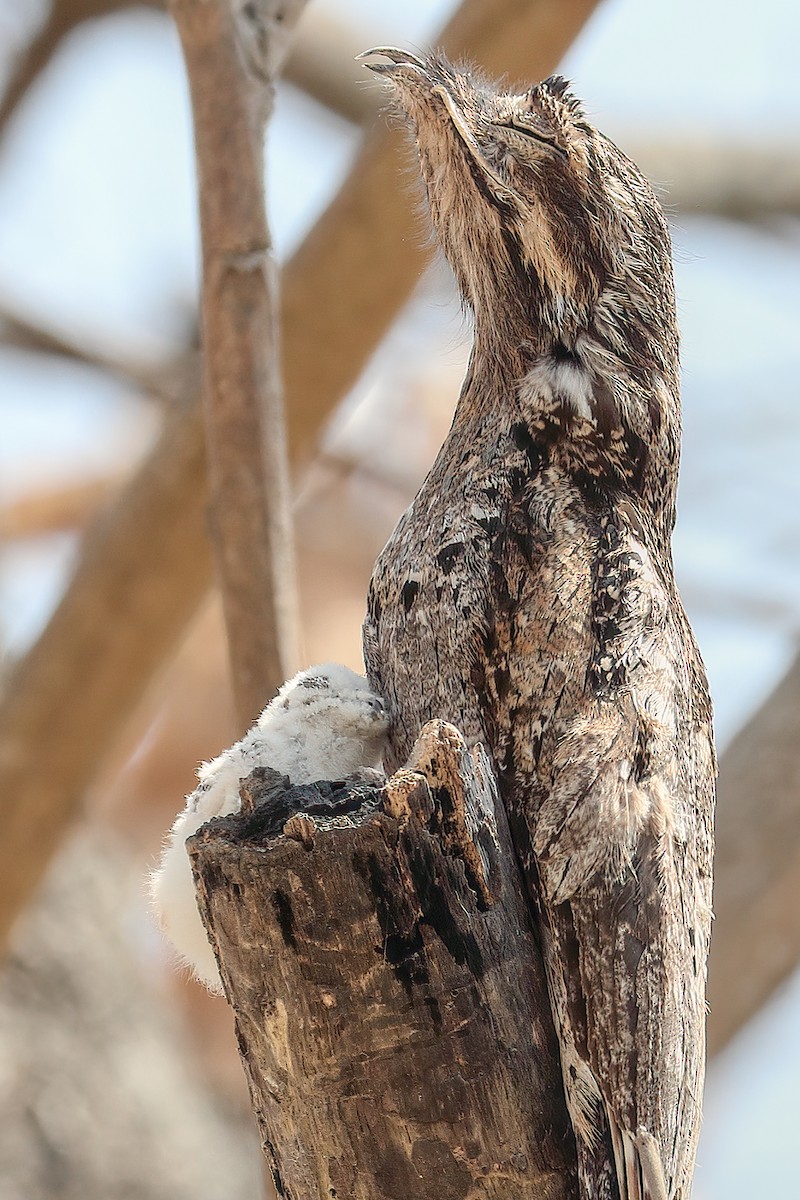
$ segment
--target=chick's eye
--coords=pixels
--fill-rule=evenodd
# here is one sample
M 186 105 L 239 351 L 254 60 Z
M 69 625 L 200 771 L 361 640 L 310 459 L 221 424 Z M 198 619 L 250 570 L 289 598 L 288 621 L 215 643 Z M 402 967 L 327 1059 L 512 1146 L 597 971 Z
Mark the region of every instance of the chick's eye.
M 300 686 L 307 689 L 323 689 L 328 687 L 330 683 L 329 679 L 324 676 L 313 676 L 307 675 L 299 681 Z

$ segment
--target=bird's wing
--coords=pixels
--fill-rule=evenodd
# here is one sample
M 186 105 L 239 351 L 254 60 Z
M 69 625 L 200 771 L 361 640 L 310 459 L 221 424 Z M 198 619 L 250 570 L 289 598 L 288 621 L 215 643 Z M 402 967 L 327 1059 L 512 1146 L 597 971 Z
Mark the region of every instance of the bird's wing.
M 225 750 L 216 758 L 198 767 L 198 787 L 187 798 L 187 810 L 197 814 L 201 824 L 215 817 L 238 811 L 240 805 L 239 794 L 239 785 L 256 766 L 264 765 L 266 758 L 264 747 L 265 738 L 259 727 L 255 726 L 245 734 L 243 738 Z
M 612 699 L 592 702 L 569 722 L 553 756 L 551 782 L 534 821 L 532 843 L 540 882 L 554 1010 L 565 1053 L 564 1077 L 579 1141 L 610 1140 L 621 1200 L 672 1200 L 687 1194 L 699 1125 L 704 1056 L 705 971 L 710 925 L 711 813 L 713 786 L 713 751 L 707 724 L 692 722 L 691 705 L 679 700 L 689 692 L 673 679 L 678 697 L 673 721 L 663 724 L 664 706 L 632 686 Z M 602 1155 L 595 1155 L 586 1172 L 602 1171 Z

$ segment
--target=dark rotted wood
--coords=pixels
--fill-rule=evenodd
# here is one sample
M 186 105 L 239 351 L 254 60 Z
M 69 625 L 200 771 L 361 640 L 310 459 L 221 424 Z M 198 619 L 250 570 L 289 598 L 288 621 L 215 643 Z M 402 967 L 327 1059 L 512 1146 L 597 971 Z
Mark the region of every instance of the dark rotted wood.
M 294 788 L 274 772 L 260 769 L 245 784 L 242 815 L 211 822 L 189 842 L 202 913 L 215 943 L 258 1122 L 278 1194 L 288 1200 L 475 1200 L 482 1198 L 565 1200 L 574 1195 L 574 1150 L 569 1129 L 552 1123 L 564 1110 L 558 1063 L 541 966 L 489 763 L 480 749 L 469 753 L 454 727 L 436 721 L 424 728 L 408 766 L 381 787 L 351 782 Z

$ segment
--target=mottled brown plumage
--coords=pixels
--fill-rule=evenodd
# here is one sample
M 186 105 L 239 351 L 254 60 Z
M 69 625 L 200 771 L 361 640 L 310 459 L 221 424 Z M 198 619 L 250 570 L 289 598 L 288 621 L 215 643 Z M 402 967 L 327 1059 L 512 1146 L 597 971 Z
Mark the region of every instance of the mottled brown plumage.
M 390 702 L 393 721 L 388 767 L 402 763 L 425 720 L 443 717 L 491 749 L 533 908 L 540 923 L 568 1107 L 576 1135 L 582 1193 L 592 1200 L 687 1200 L 699 1128 L 704 1065 L 705 976 L 710 924 L 714 756 L 705 672 L 675 588 L 671 555 L 680 434 L 678 350 L 668 229 L 658 202 L 637 168 L 588 122 L 564 81 L 554 76 L 521 95 L 502 92 L 441 60 L 389 50 L 371 67 L 384 77 L 413 129 L 435 230 L 474 318 L 474 344 L 452 429 L 427 479 L 379 558 L 371 584 L 364 639 L 370 681 Z

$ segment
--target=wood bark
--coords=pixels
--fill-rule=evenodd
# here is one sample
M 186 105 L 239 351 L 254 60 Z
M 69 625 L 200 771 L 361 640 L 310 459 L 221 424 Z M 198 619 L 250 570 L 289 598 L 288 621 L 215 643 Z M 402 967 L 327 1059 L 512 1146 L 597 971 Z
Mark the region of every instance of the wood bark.
M 473 1200 L 555 1200 L 574 1196 L 574 1146 L 565 1113 L 545 980 L 491 766 L 482 750 L 469 752 L 457 729 L 437 720 L 424 727 L 408 765 L 380 788 L 350 783 L 291 788 L 285 778 L 260 767 L 243 786 L 243 814 L 207 824 L 189 843 L 202 913 L 216 949 L 266 1154 L 279 1196 L 292 1200 Z

